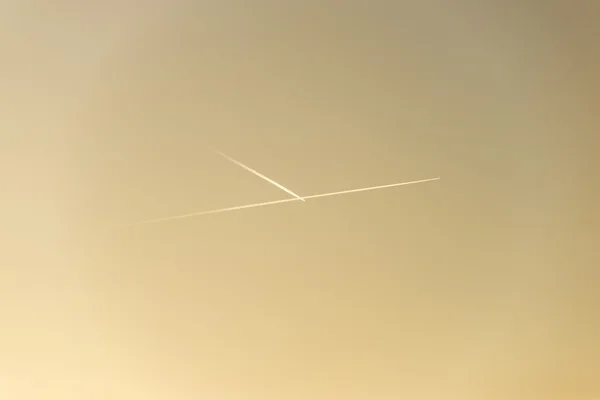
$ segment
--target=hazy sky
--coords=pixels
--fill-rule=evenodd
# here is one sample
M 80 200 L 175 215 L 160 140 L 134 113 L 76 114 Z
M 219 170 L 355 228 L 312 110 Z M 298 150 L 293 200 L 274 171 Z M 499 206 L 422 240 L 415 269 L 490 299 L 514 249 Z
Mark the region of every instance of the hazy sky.
M 158 1 L 150 2 L 4 2 L 0 7 L 1 92 L 0 123 L 0 269 L 0 397 L 8 399 L 212 399 L 225 400 L 436 399 L 513 400 L 590 399 L 600 397 L 600 226 L 598 164 L 600 85 L 600 9 L 595 1 L 353 1 Z M 300 196 L 442 176 L 440 181 L 113 230 L 115 225 L 211 209 L 287 198 L 286 193 L 210 151 L 211 145 L 291 189 Z

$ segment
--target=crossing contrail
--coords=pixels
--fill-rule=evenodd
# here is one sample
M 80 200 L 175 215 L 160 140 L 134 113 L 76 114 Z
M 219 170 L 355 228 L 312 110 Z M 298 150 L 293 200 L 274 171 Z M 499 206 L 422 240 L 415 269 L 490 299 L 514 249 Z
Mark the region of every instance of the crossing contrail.
M 211 147 L 212 151 L 235 164 L 257 176 L 270 183 L 294 197 L 298 200 L 305 201 L 302 197 L 278 183 L 269 178 L 253 169 L 234 159 L 228 156 L 220 151 L 216 149 Z
M 148 220 L 134 224 L 128 226 L 155 223 L 200 216 L 244 209 L 254 208 L 290 202 L 301 200 L 297 198 L 289 198 L 280 200 L 257 203 L 211 210 L 198 212 L 163 218 Z M 440 177 L 404 182 L 348 190 L 304 196 L 304 199 L 313 199 L 340 195 L 382 189 L 428 182 L 439 180 Z

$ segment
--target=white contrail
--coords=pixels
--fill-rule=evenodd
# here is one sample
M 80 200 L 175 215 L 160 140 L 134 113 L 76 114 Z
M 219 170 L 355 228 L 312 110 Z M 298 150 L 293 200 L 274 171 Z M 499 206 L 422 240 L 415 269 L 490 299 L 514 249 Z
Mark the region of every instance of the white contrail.
M 280 200 L 230 207 L 186 214 L 175 216 L 149 220 L 129 225 L 129 226 L 153 223 L 161 222 L 192 217 L 238 210 L 250 208 L 253 208 L 284 203 L 300 200 L 296 198 L 289 198 Z M 304 199 L 311 199 L 361 192 L 415 184 L 439 180 L 440 177 L 426 179 L 406 182 L 355 189 L 305 196 Z
M 228 156 L 220 151 L 216 149 L 211 147 L 211 150 L 226 159 L 257 176 L 270 183 L 294 197 L 298 200 L 305 201 L 302 197 L 278 183 L 269 178 L 253 169 L 234 159 Z

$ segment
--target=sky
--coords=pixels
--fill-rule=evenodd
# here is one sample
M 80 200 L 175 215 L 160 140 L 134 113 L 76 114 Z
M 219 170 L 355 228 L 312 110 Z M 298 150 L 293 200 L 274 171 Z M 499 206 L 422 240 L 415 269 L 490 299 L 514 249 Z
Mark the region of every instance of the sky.
M 10 399 L 191 399 L 246 400 L 414 399 L 567 400 L 600 398 L 600 263 L 596 240 L 600 236 L 598 140 L 600 91 L 599 7 L 593 1 L 456 1 L 426 0 L 342 2 L 308 0 L 303 2 L 222 0 L 218 2 L 152 1 L 58 2 L 48 3 L 5 1 L 0 7 L 1 99 L 0 114 L 0 325 L 0 397 Z M 439 177 L 438 181 L 146 224 L 137 223 L 158 218 L 289 198 L 289 194 L 213 152 L 213 147 L 302 196 Z

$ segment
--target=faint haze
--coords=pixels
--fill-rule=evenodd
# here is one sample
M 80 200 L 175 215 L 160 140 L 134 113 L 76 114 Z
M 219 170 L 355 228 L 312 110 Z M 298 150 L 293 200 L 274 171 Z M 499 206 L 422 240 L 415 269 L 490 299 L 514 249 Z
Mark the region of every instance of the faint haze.
M 20 2 L 7 0 L 0 5 L 1 103 L 0 116 L 0 399 L 217 399 L 222 400 L 379 399 L 570 400 L 600 396 L 600 263 L 597 246 L 600 230 L 598 164 L 600 84 L 600 8 L 595 1 L 288 1 Z M 208 215 L 115 231 L 110 227 L 167 216 L 283 199 L 289 195 L 209 151 L 211 145 L 302 196 L 442 176 L 436 182 Z

